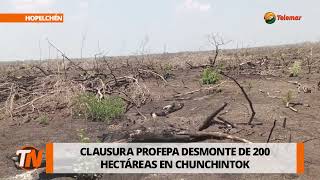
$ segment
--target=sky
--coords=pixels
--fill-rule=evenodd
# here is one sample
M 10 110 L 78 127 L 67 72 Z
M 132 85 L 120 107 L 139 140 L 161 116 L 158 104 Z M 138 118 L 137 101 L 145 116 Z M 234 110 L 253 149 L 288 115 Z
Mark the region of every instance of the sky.
M 0 13 L 64 13 L 64 23 L 51 24 L 17 23 L 0 23 L 0 60 L 16 60 L 45 59 L 58 57 L 57 52 L 48 46 L 47 38 L 70 57 L 78 59 L 81 55 L 81 48 L 83 57 L 93 57 L 98 51 L 110 56 L 125 55 L 130 55 L 142 53 L 154 53 L 188 51 L 208 50 L 212 48 L 207 41 L 207 35 L 212 33 L 221 35 L 226 41 L 232 40 L 224 48 L 235 48 L 294 43 L 309 41 L 320 41 L 319 9 L 320 1 L 316 0 L 303 1 L 299 0 L 270 0 L 266 1 L 240 0 L 63 0 L 0 0 Z M 273 24 L 266 24 L 263 19 L 264 14 L 269 11 L 282 15 L 297 15 L 302 16 L 301 21 L 277 21 Z M 140 44 L 145 44 L 143 51 Z

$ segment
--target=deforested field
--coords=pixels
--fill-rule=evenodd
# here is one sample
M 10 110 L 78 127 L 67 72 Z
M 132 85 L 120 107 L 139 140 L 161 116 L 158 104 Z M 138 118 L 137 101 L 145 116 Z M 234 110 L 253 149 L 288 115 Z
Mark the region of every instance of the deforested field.
M 65 179 L 81 178 L 98 179 L 260 179 L 303 179 L 310 180 L 319 178 L 320 166 L 320 43 L 304 43 L 302 44 L 227 50 L 219 50 L 217 57 L 215 51 L 170 53 L 116 57 L 98 57 L 90 59 L 73 59 L 67 56 L 56 60 L 7 62 L 0 64 L 0 152 L 0 178 L 13 177 L 26 171 L 16 168 L 11 158 L 19 147 L 29 145 L 41 148 L 48 142 L 208 142 L 221 143 L 228 142 L 246 143 L 251 142 L 268 142 L 273 143 L 296 142 L 305 142 L 305 174 L 300 176 L 275 174 L 270 175 L 212 174 L 161 174 L 107 175 L 65 175 L 49 177 L 40 172 L 34 177 Z M 184 131 L 183 139 L 179 134 Z

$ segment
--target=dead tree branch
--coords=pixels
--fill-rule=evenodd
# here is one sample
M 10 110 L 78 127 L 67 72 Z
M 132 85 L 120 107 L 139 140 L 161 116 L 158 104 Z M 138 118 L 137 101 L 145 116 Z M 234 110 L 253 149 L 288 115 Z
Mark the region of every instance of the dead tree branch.
M 88 74 L 88 71 L 83 68 L 77 64 L 75 63 L 69 58 L 64 54 L 66 53 L 64 53 L 58 48 L 48 39 L 47 38 L 47 43 L 48 41 L 49 45 L 56 49 L 60 54 L 61 52 L 62 57 L 67 59 L 70 63 L 82 71 L 86 74 Z
M 251 125 L 253 120 L 256 113 L 253 107 L 253 103 L 252 102 L 248 96 L 244 89 L 236 79 L 230 76 L 225 74 L 226 73 L 221 72 L 219 73 L 226 77 L 234 81 L 241 90 L 243 94 L 248 102 L 252 113 L 251 114 L 250 120 L 249 120 L 248 124 Z
M 208 40 L 211 45 L 215 48 L 215 49 L 214 53 L 215 52 L 214 58 L 213 60 L 210 56 L 209 58 L 209 62 L 212 67 L 215 65 L 217 58 L 219 54 L 220 48 L 220 46 L 225 45 L 230 42 L 232 41 L 229 41 L 225 42 L 222 37 L 217 34 L 211 34 L 209 35 L 208 36 Z
M 150 73 L 161 78 L 164 82 L 166 85 L 168 83 L 164 77 L 159 74 L 155 72 L 150 70 L 138 69 L 138 71 L 147 72 L 145 73 Z
M 105 62 L 110 72 L 110 74 L 113 78 L 115 82 L 115 85 L 118 85 L 118 82 L 113 70 L 110 66 L 106 59 L 105 60 L 105 56 L 103 60 Z
M 142 142 L 146 143 L 150 142 L 154 143 L 161 142 L 179 142 L 185 143 L 198 142 L 203 141 L 209 139 L 220 139 L 218 140 L 224 139 L 228 139 L 239 142 L 248 143 L 253 143 L 245 139 L 232 135 L 220 132 L 193 132 L 195 133 L 187 132 L 181 132 L 177 134 L 160 132 L 160 133 L 153 132 L 147 131 L 139 131 L 136 133 L 130 134 L 130 137 L 129 142 Z
M 39 66 L 35 65 L 33 65 L 32 68 L 35 68 L 40 70 L 45 76 L 49 76 L 49 73 L 44 70 L 44 69 Z
M 303 143 L 304 143 L 315 140 L 320 139 L 320 137 L 317 137 L 309 139 L 303 141 Z
M 201 88 L 191 91 L 181 94 L 177 94 L 172 97 L 174 98 L 179 98 L 179 97 L 192 94 L 203 91 L 207 91 L 214 90 L 218 87 L 225 83 L 226 82 L 222 82 L 218 84 L 210 87 L 205 88 Z
M 217 119 L 230 126 L 233 128 L 237 128 L 236 127 L 233 123 L 231 123 L 223 118 L 223 117 L 218 116 Z
M 276 125 L 277 120 L 274 120 L 274 122 L 269 134 L 267 141 L 268 144 L 271 138 L 271 136 Z
M 199 138 L 216 139 L 228 139 L 239 142 L 248 143 L 252 143 L 252 142 L 242 138 L 232 135 L 220 132 L 199 132 L 195 133 L 188 133 L 184 135 L 188 135 L 193 138 Z
M 312 64 L 314 63 L 313 58 L 313 47 L 310 48 L 310 53 L 309 57 L 306 58 L 308 70 L 308 74 L 310 74 L 312 69 Z
M 31 104 L 31 105 L 36 101 L 45 97 L 51 94 L 53 94 L 57 92 L 59 92 L 59 90 L 55 90 L 53 91 L 43 95 L 36 98 L 35 98 L 27 103 L 13 109 L 16 110 L 17 110 L 27 106 Z
M 198 130 L 201 131 L 206 129 L 214 123 L 213 118 L 217 116 L 228 104 L 226 103 L 224 103 L 223 106 L 222 106 L 218 109 L 208 116 L 199 128 Z

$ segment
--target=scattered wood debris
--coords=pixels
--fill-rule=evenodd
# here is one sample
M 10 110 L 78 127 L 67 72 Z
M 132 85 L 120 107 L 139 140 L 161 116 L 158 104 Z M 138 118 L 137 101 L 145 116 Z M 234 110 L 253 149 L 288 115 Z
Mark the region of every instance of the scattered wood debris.
M 163 107 L 160 111 L 150 113 L 152 114 L 150 115 L 154 118 L 158 117 L 159 116 L 165 116 L 169 115 L 169 114 L 179 110 L 183 108 L 184 106 L 184 104 L 182 103 L 174 103 L 167 105 Z
M 161 130 L 157 132 L 152 130 L 148 130 L 144 131 L 139 130 L 130 134 L 130 138 L 127 142 L 142 142 L 146 143 L 155 142 L 182 142 L 186 143 L 197 142 L 203 141 L 209 139 L 229 139 L 234 141 L 247 143 L 251 143 L 251 142 L 245 139 L 232 135 L 220 132 L 186 132 L 186 131 L 175 133 L 172 131 Z

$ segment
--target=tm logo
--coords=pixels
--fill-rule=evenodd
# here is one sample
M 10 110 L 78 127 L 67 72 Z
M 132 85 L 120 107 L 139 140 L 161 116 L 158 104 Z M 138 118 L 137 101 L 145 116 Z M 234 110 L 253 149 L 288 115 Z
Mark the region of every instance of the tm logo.
M 42 164 L 43 150 L 39 150 L 31 146 L 24 146 L 21 150 L 17 150 L 16 153 L 16 154 L 18 157 L 18 162 L 17 166 L 18 166 L 21 168 L 28 170 L 35 169 L 41 167 Z

